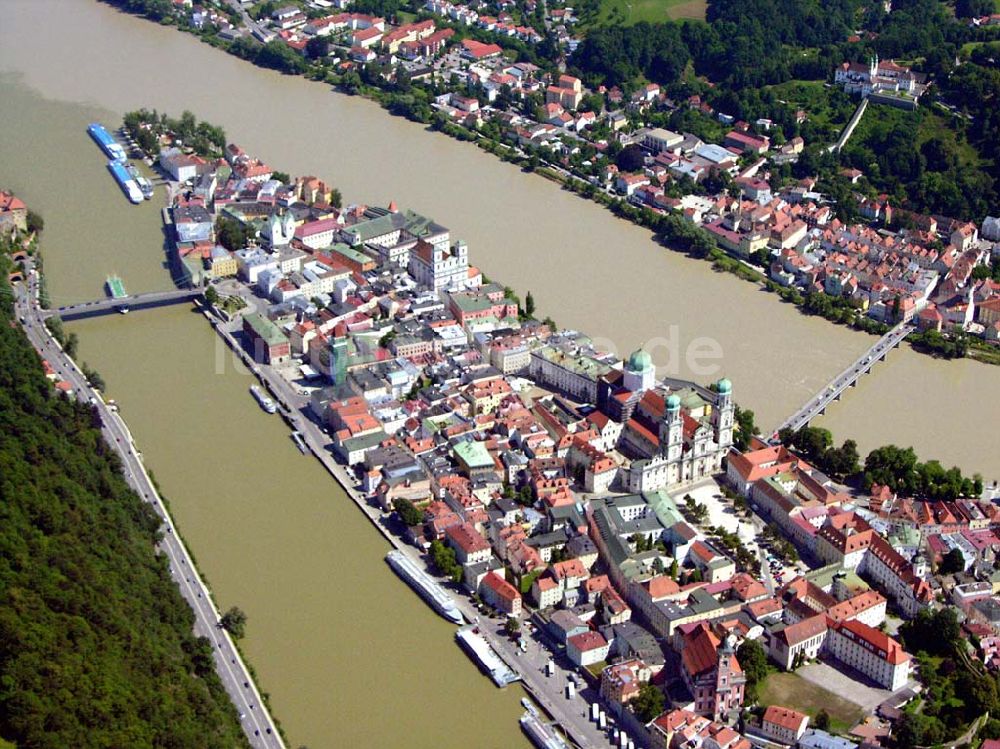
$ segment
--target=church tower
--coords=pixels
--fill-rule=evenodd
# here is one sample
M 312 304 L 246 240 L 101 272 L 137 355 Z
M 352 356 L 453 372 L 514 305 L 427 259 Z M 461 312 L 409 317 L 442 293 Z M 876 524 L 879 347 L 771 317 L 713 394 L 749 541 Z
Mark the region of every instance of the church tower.
M 716 386 L 717 395 L 715 407 L 712 412 L 711 419 L 714 440 L 719 447 L 725 449 L 732 445 L 733 440 L 732 436 L 735 406 L 732 399 L 732 383 L 724 378 L 719 380 Z
M 680 399 L 675 393 L 667 396 L 663 427 L 661 429 L 661 445 L 668 461 L 668 462 L 680 461 L 683 445 L 683 422 L 680 410 Z
M 289 244 L 294 235 L 295 227 L 294 217 L 290 212 L 286 212 L 283 216 L 276 213 L 272 214 L 268 219 L 263 230 L 263 235 L 267 241 L 269 247 L 273 249 L 279 247 L 285 246 Z
M 641 348 L 633 352 L 625 364 L 624 369 L 623 384 L 626 390 L 633 392 L 642 393 L 652 389 L 655 384 L 655 369 L 650 355 Z
M 718 663 L 716 677 L 716 689 L 714 713 L 713 718 L 717 720 L 727 722 L 732 712 L 739 709 L 743 702 L 743 694 L 745 679 L 742 674 L 733 672 L 732 664 L 735 659 L 736 644 L 734 635 L 728 634 L 718 649 Z

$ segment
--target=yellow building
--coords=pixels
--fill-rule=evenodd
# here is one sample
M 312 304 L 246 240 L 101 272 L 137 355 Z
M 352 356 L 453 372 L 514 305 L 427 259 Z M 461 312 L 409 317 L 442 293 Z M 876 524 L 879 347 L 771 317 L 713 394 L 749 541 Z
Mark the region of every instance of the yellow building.
M 207 269 L 212 278 L 216 278 L 233 277 L 237 275 L 238 269 L 236 258 L 227 250 L 221 246 L 217 246 L 212 249 L 211 256 L 206 260 Z

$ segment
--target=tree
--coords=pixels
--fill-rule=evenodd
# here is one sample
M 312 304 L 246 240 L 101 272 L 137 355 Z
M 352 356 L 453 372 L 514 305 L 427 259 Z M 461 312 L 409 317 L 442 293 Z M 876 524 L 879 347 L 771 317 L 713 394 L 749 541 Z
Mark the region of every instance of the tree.
M 955 7 L 955 13 L 958 18 L 973 18 L 988 15 L 994 12 L 994 6 L 991 0 L 956 0 Z
M 106 388 L 106 384 L 99 372 L 89 367 L 89 365 L 85 362 L 81 365 L 81 370 L 88 382 L 93 388 L 100 391 L 104 391 Z
M 626 147 L 620 152 L 616 158 L 616 164 L 621 171 L 626 172 L 634 172 L 643 168 L 647 152 L 640 146 L 633 144 Z
M 652 684 L 647 683 L 641 686 L 638 695 L 631 703 L 633 709 L 635 713 L 643 723 L 647 723 L 658 717 L 663 711 L 665 703 L 665 698 L 663 692 L 659 688 Z
M 219 299 L 219 295 L 217 291 L 214 286 L 208 286 L 205 290 L 204 295 L 205 301 L 209 306 L 214 306 L 218 303 Z
M 219 626 L 229 632 L 234 638 L 239 639 L 245 635 L 245 628 L 247 619 L 246 615 L 240 608 L 233 606 L 224 613 L 219 621 Z
M 26 225 L 29 232 L 34 233 L 41 232 L 44 228 L 44 221 L 41 214 L 29 209 L 27 212 Z
M 504 629 L 506 634 L 510 637 L 514 637 L 521 631 L 521 621 L 516 617 L 512 616 L 508 616 L 505 622 Z
M 221 246 L 230 251 L 235 251 L 246 247 L 249 236 L 249 232 L 240 220 L 222 214 L 216 222 L 216 232 L 217 240 Z
M 304 51 L 307 57 L 312 60 L 324 58 L 329 54 L 329 42 L 324 36 L 313 36 L 307 43 Z
M 421 525 L 423 521 L 423 513 L 410 501 L 401 497 L 395 499 L 393 503 L 393 507 L 403 523 L 409 527 L 413 527 Z
M 737 648 L 736 657 L 747 679 L 745 688 L 748 699 L 756 700 L 757 694 L 757 686 L 766 678 L 768 670 L 767 656 L 762 646 L 755 640 L 747 639 Z
M 461 581 L 463 572 L 462 565 L 457 562 L 455 551 L 438 540 L 431 542 L 430 551 L 431 560 L 433 565 L 441 574 L 452 578 L 456 583 Z
M 535 308 L 535 302 L 533 297 L 530 291 L 528 291 L 525 298 L 524 309 L 525 314 L 528 318 L 532 318 L 534 316 Z
M 71 358 L 75 358 L 77 352 L 79 339 L 77 334 L 75 332 L 71 332 L 66 339 L 64 347 L 65 353 Z
M 520 504 L 524 506 L 529 507 L 534 504 L 534 499 L 532 489 L 528 485 L 521 487 L 518 493 L 517 499 Z
M 734 444 L 738 450 L 743 451 L 747 450 L 750 444 L 751 437 L 756 434 L 755 415 L 753 411 L 749 409 L 743 409 L 736 405 L 734 411 L 735 422 L 738 428 L 734 433 L 733 438 Z
M 813 721 L 813 724 L 815 728 L 826 731 L 830 728 L 831 719 L 829 714 L 825 709 L 821 709 L 816 715 Z
M 938 568 L 938 574 L 944 575 L 957 573 L 965 570 L 966 565 L 964 556 L 959 548 L 957 547 L 950 550 L 943 558 Z
M 909 652 L 924 652 L 933 656 L 940 655 L 949 656 L 962 651 L 965 647 L 955 609 L 944 608 L 934 612 L 924 608 L 912 619 L 900 626 L 899 635 Z

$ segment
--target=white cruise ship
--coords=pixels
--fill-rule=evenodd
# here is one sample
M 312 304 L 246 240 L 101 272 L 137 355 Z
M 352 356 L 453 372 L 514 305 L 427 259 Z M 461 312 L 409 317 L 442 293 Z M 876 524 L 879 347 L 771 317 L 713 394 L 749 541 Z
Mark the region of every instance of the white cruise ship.
M 520 675 L 508 666 L 474 625 L 468 625 L 457 629 L 456 638 L 463 647 L 487 672 L 498 687 L 503 687 L 520 679 Z
M 412 586 L 440 614 L 454 623 L 461 624 L 464 620 L 453 598 L 435 581 L 421 569 L 402 551 L 394 549 L 386 555 L 386 560 L 396 573 Z
M 529 736 L 534 744 L 541 749 L 569 749 L 569 745 L 557 734 L 540 720 L 537 714 L 531 711 L 526 711 L 521 717 L 519 721 L 523 731 Z

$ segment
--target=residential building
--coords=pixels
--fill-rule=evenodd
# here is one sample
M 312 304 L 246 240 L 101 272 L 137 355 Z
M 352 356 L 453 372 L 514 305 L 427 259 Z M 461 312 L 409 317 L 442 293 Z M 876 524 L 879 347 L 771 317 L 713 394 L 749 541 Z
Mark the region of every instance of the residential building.
M 600 693 L 602 698 L 614 705 L 623 705 L 638 697 L 642 685 L 649 682 L 652 676 L 650 668 L 642 661 L 638 659 L 630 659 L 606 667 L 601 674 Z
M 27 227 L 27 208 L 26 204 L 10 192 L 0 191 L 0 233 L 11 233 L 15 230 L 26 231 Z
M 254 312 L 243 316 L 243 332 L 249 342 L 252 355 L 256 361 L 274 366 L 286 362 L 290 357 L 290 343 L 288 338 L 273 322 Z
M 609 649 L 609 644 L 602 635 L 593 631 L 587 631 L 569 637 L 566 643 L 566 655 L 575 666 L 586 667 L 606 660 Z
M 809 722 L 808 716 L 800 712 L 782 706 L 772 705 L 767 707 L 762 718 L 761 730 L 764 735 L 775 742 L 791 746 L 795 746 L 805 732 Z
M 463 565 L 474 565 L 488 562 L 491 557 L 491 546 L 481 534 L 468 522 L 450 526 L 444 531 L 448 543 L 455 551 L 457 561 Z
M 494 571 L 489 571 L 480 583 L 479 592 L 484 602 L 506 615 L 510 617 L 520 617 L 522 610 L 522 599 L 520 593 L 510 584 Z

